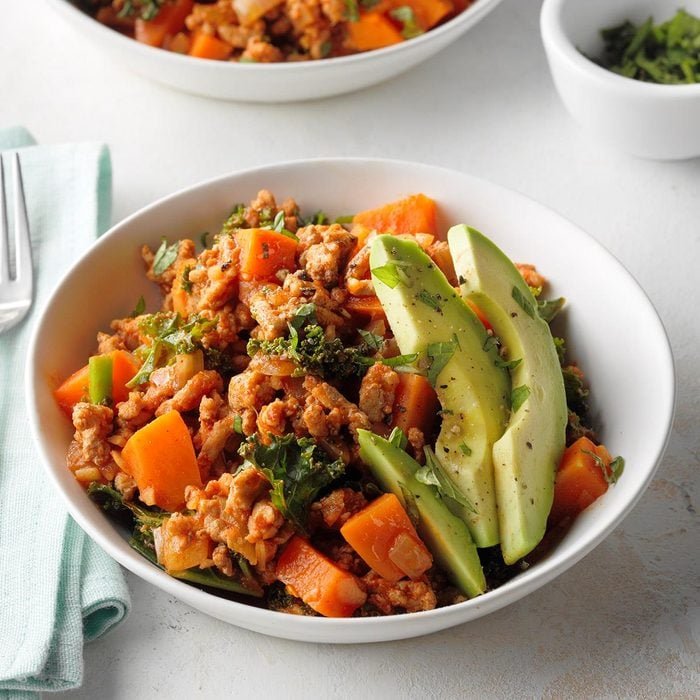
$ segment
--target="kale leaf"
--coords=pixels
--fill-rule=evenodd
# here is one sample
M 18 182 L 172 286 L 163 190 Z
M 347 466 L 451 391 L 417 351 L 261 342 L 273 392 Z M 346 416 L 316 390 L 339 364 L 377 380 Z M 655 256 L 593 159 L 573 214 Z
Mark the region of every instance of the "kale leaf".
M 271 498 L 273 504 L 302 534 L 306 532 L 308 507 L 320 491 L 345 473 L 345 463 L 340 459 L 333 460 L 310 438 L 296 438 L 292 433 L 281 437 L 269 435 L 270 444 L 264 444 L 254 435 L 241 445 L 239 452 L 246 460 L 241 468 L 255 467 L 263 473 L 272 485 Z

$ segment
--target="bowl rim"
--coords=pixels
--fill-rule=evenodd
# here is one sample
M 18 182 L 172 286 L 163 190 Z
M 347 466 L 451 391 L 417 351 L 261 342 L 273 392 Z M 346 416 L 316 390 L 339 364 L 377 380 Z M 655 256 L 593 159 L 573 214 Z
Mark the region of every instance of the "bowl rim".
M 700 96 L 700 83 L 692 84 L 665 84 L 645 82 L 619 75 L 597 64 L 578 50 L 563 27 L 562 17 L 563 9 L 571 0 L 544 0 L 540 15 L 540 30 L 545 48 L 557 52 L 558 56 L 575 71 L 595 81 L 601 86 L 641 97 L 675 100 L 694 99 Z
M 49 295 L 31 333 L 25 368 L 25 393 L 31 431 L 44 471 L 61 496 L 70 514 L 87 534 L 117 562 L 144 580 L 173 595 L 183 602 L 230 623 L 284 638 L 299 640 L 308 634 L 308 639 L 322 641 L 323 634 L 381 631 L 375 641 L 417 636 L 427 633 L 411 631 L 411 620 L 438 620 L 452 616 L 458 618 L 451 624 L 459 624 L 495 611 L 518 600 L 552 580 L 582 559 L 615 529 L 639 501 L 655 474 L 670 439 L 676 404 L 676 386 L 674 360 L 669 339 L 662 321 L 648 295 L 624 265 L 597 240 L 561 214 L 523 194 L 476 176 L 448 168 L 403 160 L 359 157 L 323 158 L 292 160 L 229 172 L 180 189 L 143 207 L 113 226 L 93 243 L 62 276 Z M 85 505 L 94 506 L 86 497 L 78 502 L 62 486 L 58 471 L 66 465 L 54 466 L 42 437 L 37 398 L 47 379 L 38 372 L 41 333 L 54 299 L 68 283 L 74 272 L 88 258 L 140 218 L 183 196 L 200 194 L 229 180 L 263 175 L 267 172 L 342 166 L 349 163 L 406 168 L 462 179 L 548 213 L 565 226 L 572 246 L 580 239 L 610 259 L 619 272 L 638 292 L 649 321 L 656 326 L 654 334 L 664 352 L 659 361 L 663 364 L 666 401 L 659 412 L 664 437 L 649 463 L 649 472 L 630 498 L 606 519 L 598 519 L 571 552 L 548 557 L 499 587 L 480 596 L 450 606 L 400 615 L 363 618 L 333 618 L 294 616 L 217 596 L 173 578 L 134 551 L 122 549 L 112 542 L 115 532 L 113 523 L 109 535 L 94 530 L 83 512 Z M 219 616 L 211 606 L 227 606 L 234 611 L 234 616 Z M 341 643 L 368 642 L 350 638 Z M 287 625 L 276 626 L 275 621 L 287 620 Z M 275 626 L 275 632 L 264 632 Z
M 46 0 L 58 11 L 66 16 L 71 16 L 85 27 L 92 26 L 91 31 L 101 32 L 105 40 L 130 43 L 134 51 L 141 52 L 142 56 L 170 62 L 174 68 L 183 66 L 202 65 L 204 70 L 218 71 L 235 70 L 264 73 L 268 72 L 325 70 L 333 66 L 343 66 L 354 65 L 373 60 L 378 57 L 397 55 L 421 46 L 442 35 L 457 29 L 461 24 L 477 22 L 503 1 L 501 0 L 479 0 L 448 21 L 414 38 L 386 47 L 371 50 L 345 56 L 294 62 L 264 63 L 244 63 L 191 57 L 141 43 L 101 23 L 77 7 L 69 0 Z

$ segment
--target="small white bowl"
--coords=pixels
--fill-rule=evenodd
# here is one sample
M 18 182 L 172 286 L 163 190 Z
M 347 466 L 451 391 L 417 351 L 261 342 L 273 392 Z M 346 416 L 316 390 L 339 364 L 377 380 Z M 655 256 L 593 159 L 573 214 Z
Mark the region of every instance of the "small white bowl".
M 189 57 L 142 44 L 101 24 L 77 8 L 67 0 L 46 0 L 54 9 L 79 32 L 91 40 L 121 64 L 150 79 L 185 92 L 203 96 L 235 101 L 277 103 L 316 99 L 347 93 L 379 83 L 408 70 L 446 47 L 491 12 L 502 0 L 478 0 L 469 8 L 444 24 L 420 36 L 393 46 L 344 57 L 301 62 L 262 64 L 227 62 Z
M 225 176 L 176 193 L 138 212 L 101 237 L 68 272 L 52 294 L 36 326 L 26 365 L 26 391 L 29 416 L 39 454 L 51 482 L 60 491 L 73 518 L 103 549 L 132 572 L 197 609 L 225 621 L 269 635 L 305 641 L 347 643 L 394 640 L 431 633 L 483 616 L 519 599 L 547 583 L 577 562 L 618 525 L 644 492 L 663 453 L 672 420 L 674 400 L 673 361 L 664 329 L 647 297 L 627 271 L 601 245 L 565 219 L 525 197 L 479 179 L 453 171 L 417 164 L 383 160 L 327 159 L 274 165 Z M 628 465 L 620 481 L 577 519 L 564 538 L 544 558 L 501 587 L 469 601 L 436 610 L 389 617 L 357 619 L 329 619 L 288 615 L 215 596 L 168 576 L 129 547 L 125 535 L 88 498 L 66 466 L 66 452 L 72 436 L 71 426 L 53 400 L 52 387 L 83 363 L 94 347 L 96 332 L 130 311 L 143 293 L 151 310 L 161 303 L 156 289 L 146 278 L 139 252 L 143 242 L 157 247 L 163 234 L 172 240 L 204 231 L 216 231 L 235 202 L 250 200 L 263 187 L 282 197 L 293 196 L 305 212 L 322 209 L 330 214 L 345 214 L 421 191 L 438 200 L 440 229 L 464 221 L 487 233 L 515 260 L 534 263 L 550 279 L 552 295 L 565 295 L 570 301 L 562 320 L 572 357 L 580 363 L 591 383 L 594 415 L 598 418 L 601 438 L 613 453 L 625 456 Z
M 638 24 L 652 16 L 656 24 L 673 17 L 681 5 L 690 13 L 700 17 L 700 0 L 559 0 L 545 0 L 541 14 L 541 33 L 549 64 L 556 87 L 566 107 L 575 120 L 606 143 L 628 153 L 645 158 L 665 160 L 685 159 L 700 155 L 700 84 L 686 85 L 663 85 L 647 83 L 620 76 L 599 66 L 585 56 L 600 56 L 603 46 L 600 30 L 630 20 Z

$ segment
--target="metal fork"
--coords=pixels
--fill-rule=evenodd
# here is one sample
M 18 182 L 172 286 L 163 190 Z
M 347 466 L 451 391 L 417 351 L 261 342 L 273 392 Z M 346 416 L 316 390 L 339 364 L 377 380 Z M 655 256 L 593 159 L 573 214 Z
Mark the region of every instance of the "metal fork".
M 9 231 L 4 168 L 0 157 L 0 333 L 8 330 L 20 322 L 30 309 L 33 298 L 33 277 L 30 236 L 19 156 L 15 153 L 13 165 L 14 213 L 14 250 L 15 256 L 14 275 L 10 276 L 9 241 Z

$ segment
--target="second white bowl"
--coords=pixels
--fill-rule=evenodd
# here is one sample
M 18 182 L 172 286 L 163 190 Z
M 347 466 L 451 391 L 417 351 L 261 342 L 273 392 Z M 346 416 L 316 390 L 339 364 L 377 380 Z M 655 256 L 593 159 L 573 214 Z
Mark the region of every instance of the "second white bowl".
M 420 36 L 393 46 L 344 57 L 301 62 L 260 64 L 242 63 L 195 58 L 147 46 L 110 29 L 79 10 L 69 0 L 47 0 L 66 21 L 123 65 L 152 80 L 188 93 L 233 101 L 277 103 L 309 100 L 347 93 L 379 83 L 410 69 L 440 51 L 476 24 L 495 8 L 502 0 L 478 0 L 468 9 L 444 24 Z
M 650 159 L 682 159 L 700 156 L 700 85 L 663 85 L 646 83 L 623 77 L 601 67 L 585 56 L 600 56 L 603 47 L 600 30 L 630 20 L 639 25 L 651 16 L 656 23 L 670 19 L 679 9 L 679 0 L 544 0 L 541 16 L 542 38 L 555 85 L 566 107 L 575 120 L 597 137 L 612 146 L 631 154 Z M 686 0 L 682 4 L 688 12 L 700 17 L 700 0 Z

